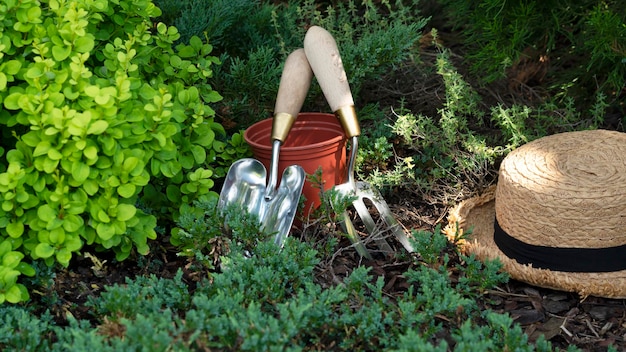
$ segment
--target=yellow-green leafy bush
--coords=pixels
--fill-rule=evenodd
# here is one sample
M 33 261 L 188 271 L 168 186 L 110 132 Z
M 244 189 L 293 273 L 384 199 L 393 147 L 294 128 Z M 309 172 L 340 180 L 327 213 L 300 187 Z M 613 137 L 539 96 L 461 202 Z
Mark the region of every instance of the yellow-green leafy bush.
M 16 282 L 20 275 L 34 273 L 31 267 L 20 263 L 27 258 L 68 266 L 73 255 L 86 244 L 114 251 L 118 260 L 123 260 L 134 250 L 144 255 L 148 250 L 147 240 L 156 238 L 156 215 L 175 218 L 181 205 L 215 194 L 211 190 L 216 172 L 223 175 L 223 170 L 214 168 L 227 146 L 222 126 L 213 120 L 214 112 L 208 104 L 222 99 L 206 81 L 212 76 L 211 65 L 219 61 L 210 54 L 212 47 L 197 37 L 191 39 L 188 45 L 173 46 L 179 36 L 177 28 L 151 22 L 161 11 L 149 0 L 4 0 L 0 6 L 0 124 L 2 130 L 0 174 L 0 253 L 10 258 L 0 262 L 0 301 L 16 302 L 28 299 L 28 292 Z

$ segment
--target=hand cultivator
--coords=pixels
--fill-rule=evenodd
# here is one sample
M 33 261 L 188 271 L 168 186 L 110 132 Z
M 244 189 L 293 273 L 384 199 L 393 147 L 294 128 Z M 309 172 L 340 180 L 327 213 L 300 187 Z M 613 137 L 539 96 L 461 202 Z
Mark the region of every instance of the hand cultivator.
M 308 60 L 315 75 L 332 110 L 339 119 L 347 135 L 351 140 L 350 156 L 348 164 L 347 182 L 333 187 L 337 192 L 346 197 L 357 197 L 352 204 L 370 234 L 374 235 L 381 232 L 372 217 L 364 200 L 368 200 L 373 204 L 388 227 L 388 231 L 392 233 L 401 244 L 410 252 L 414 250 L 405 233 L 391 212 L 387 204 L 378 191 L 367 183 L 354 180 L 354 169 L 358 146 L 358 138 L 361 132 L 359 123 L 355 112 L 354 103 L 348 81 L 335 40 L 330 33 L 321 27 L 313 26 L 308 31 L 304 40 L 304 49 Z M 390 245 L 381 237 L 377 242 L 383 251 L 391 251 Z M 348 229 L 353 228 L 348 216 L 344 213 L 344 220 Z

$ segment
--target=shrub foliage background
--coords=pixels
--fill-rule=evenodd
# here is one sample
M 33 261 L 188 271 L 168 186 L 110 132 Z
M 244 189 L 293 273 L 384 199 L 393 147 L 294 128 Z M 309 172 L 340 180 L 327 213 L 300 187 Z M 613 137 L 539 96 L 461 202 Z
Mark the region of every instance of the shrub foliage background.
M 415 56 L 422 30 L 428 21 L 420 15 L 419 1 L 384 1 L 380 4 L 373 0 L 357 1 L 353 0 L 334 2 L 310 0 L 271 1 L 229 0 L 204 1 L 182 0 L 155 0 L 156 4 L 164 10 L 161 20 L 178 28 L 183 35 L 180 40 L 184 42 L 188 37 L 209 35 L 222 63 L 215 71 L 214 87 L 226 98 L 216 105 L 220 116 L 231 124 L 244 128 L 253 123 L 271 116 L 284 60 L 291 51 L 302 46 L 302 41 L 309 25 L 320 25 L 332 33 L 342 51 L 342 57 L 354 97 L 358 96 L 364 82 L 378 79 L 382 74 Z M 320 89 L 314 83 L 302 111 L 318 109 L 324 102 Z
M 550 70 L 542 72 L 552 84 L 550 93 L 579 100 L 579 104 L 593 104 L 592 99 L 598 92 L 604 94 L 609 101 L 616 101 L 623 97 L 626 80 L 626 13 L 622 10 L 624 3 L 620 0 L 597 1 L 587 0 L 575 0 L 531 2 L 520 1 L 486 0 L 467 2 L 451 0 L 441 0 L 452 24 L 465 36 L 464 42 L 470 47 L 467 59 L 478 79 L 489 82 L 505 76 L 511 67 L 526 59 L 535 60 L 542 56 L 545 64 L 555 63 L 555 67 L 566 69 Z

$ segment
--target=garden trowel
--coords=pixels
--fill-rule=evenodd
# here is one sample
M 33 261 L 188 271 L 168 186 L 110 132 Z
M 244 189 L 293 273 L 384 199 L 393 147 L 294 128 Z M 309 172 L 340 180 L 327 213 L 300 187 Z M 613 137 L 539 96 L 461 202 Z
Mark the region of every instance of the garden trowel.
M 281 145 L 286 138 L 305 100 L 312 78 L 312 73 L 303 49 L 298 49 L 290 54 L 286 59 L 275 104 L 271 135 L 272 147 L 269 175 L 266 184 L 267 170 L 261 162 L 252 158 L 241 159 L 232 164 L 228 172 L 219 198 L 218 207 L 222 209 L 233 205 L 241 209 L 247 210 L 250 214 L 258 216 L 263 232 L 275 235 L 275 243 L 281 247 L 289 233 L 296 213 L 306 176 L 304 169 L 297 165 L 291 165 L 285 168 L 278 187 L 278 169 L 280 150 Z
M 335 40 L 329 32 L 319 26 L 313 26 L 308 30 L 304 40 L 304 49 L 308 60 L 319 84 L 332 110 L 339 119 L 346 134 L 351 139 L 350 148 L 350 155 L 347 171 L 347 182 L 333 187 L 337 192 L 345 197 L 356 197 L 352 204 L 370 234 L 384 233 L 383 229 L 378 229 L 364 201 L 367 198 L 376 208 L 387 226 L 386 230 L 393 234 L 400 243 L 410 252 L 414 250 L 405 233 L 391 212 L 387 204 L 378 191 L 368 183 L 355 181 L 354 170 L 358 147 L 358 138 L 361 132 L 355 109 L 352 95 L 337 45 Z M 380 239 L 376 242 L 383 251 L 392 251 L 384 239 Z M 351 226 L 349 218 L 344 215 L 344 220 Z

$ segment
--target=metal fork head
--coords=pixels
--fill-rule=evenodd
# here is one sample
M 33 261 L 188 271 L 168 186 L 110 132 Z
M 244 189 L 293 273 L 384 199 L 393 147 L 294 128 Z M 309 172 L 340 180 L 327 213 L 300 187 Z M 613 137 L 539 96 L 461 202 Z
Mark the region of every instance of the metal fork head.
M 347 175 L 348 181 L 342 185 L 335 186 L 335 190 L 346 197 L 351 196 L 356 196 L 357 198 L 353 203 L 354 207 L 369 233 L 373 235 L 380 232 L 363 199 L 368 199 L 375 206 L 384 222 L 387 226 L 387 230 L 391 232 L 407 251 L 413 252 L 414 250 L 405 233 L 398 222 L 393 215 L 386 202 L 378 190 L 374 188 L 368 183 L 359 181 L 355 181 L 354 172 L 358 147 L 358 136 L 351 137 L 350 156 L 348 160 Z M 384 251 L 393 251 L 388 243 L 381 237 L 377 242 L 378 246 Z
M 385 231 L 388 231 L 395 236 L 397 240 L 401 243 L 406 250 L 410 252 L 414 252 L 414 249 L 401 226 L 392 213 L 388 205 L 380 193 L 368 183 L 364 182 L 357 182 L 356 185 L 357 190 L 355 195 L 359 198 L 353 203 L 353 205 L 363 222 L 369 233 L 372 234 L 376 233 L 377 227 L 363 199 L 367 199 L 372 203 L 379 213 L 381 218 L 386 226 Z

